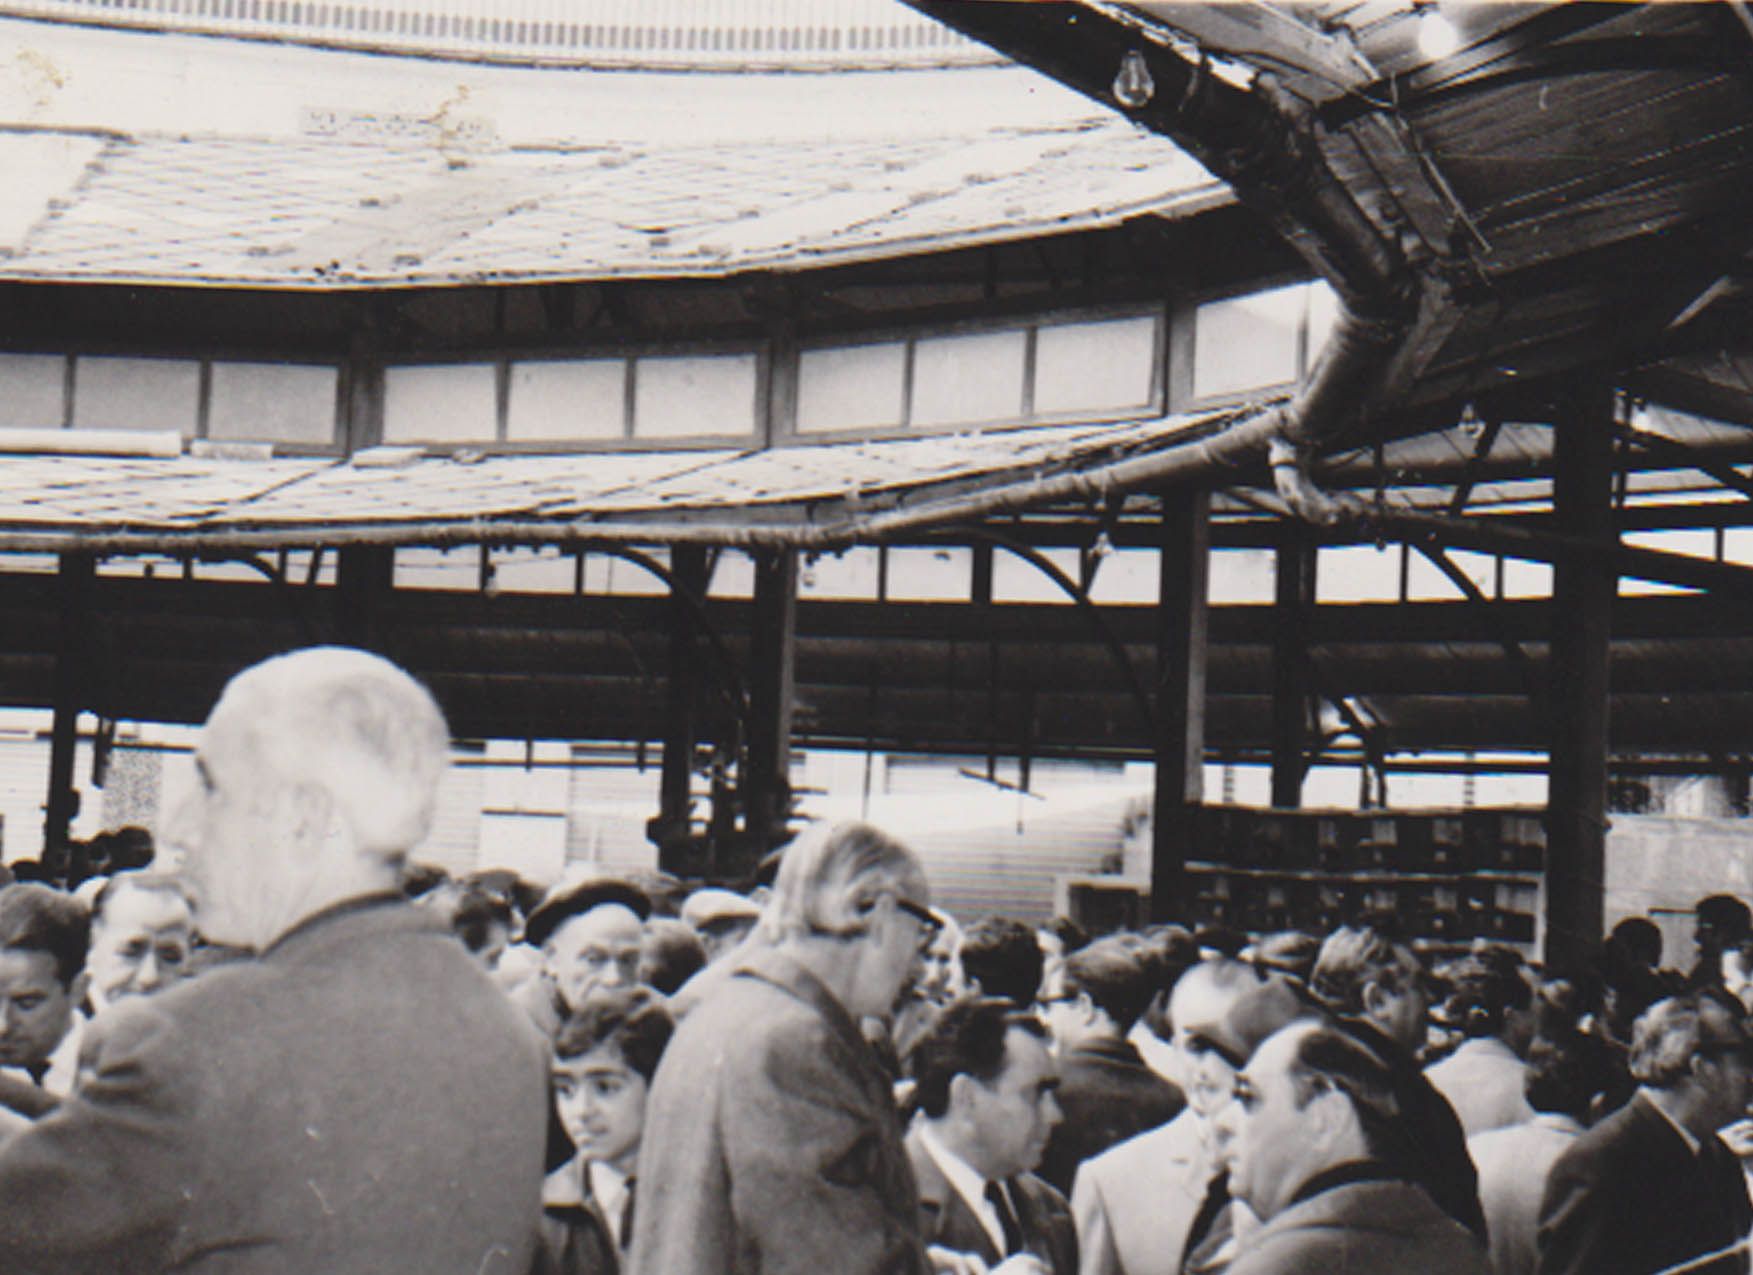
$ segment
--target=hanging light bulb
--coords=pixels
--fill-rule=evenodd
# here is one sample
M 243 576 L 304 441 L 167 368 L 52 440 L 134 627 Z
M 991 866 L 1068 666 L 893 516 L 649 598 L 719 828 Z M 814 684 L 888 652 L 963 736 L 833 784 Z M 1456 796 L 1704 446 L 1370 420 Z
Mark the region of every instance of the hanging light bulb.
M 1113 97 L 1123 107 L 1133 110 L 1140 109 L 1149 103 L 1154 95 L 1156 86 L 1142 53 L 1135 48 L 1125 53 L 1112 86 Z
M 1460 35 L 1453 23 L 1445 16 L 1437 5 L 1431 4 L 1420 8 L 1418 21 L 1417 38 L 1419 50 L 1426 57 L 1434 61 L 1451 56 L 1460 46 Z
M 1469 400 L 1464 406 L 1458 422 L 1461 433 L 1470 440 L 1475 440 L 1483 435 L 1485 428 L 1485 423 L 1478 413 L 1475 404 Z

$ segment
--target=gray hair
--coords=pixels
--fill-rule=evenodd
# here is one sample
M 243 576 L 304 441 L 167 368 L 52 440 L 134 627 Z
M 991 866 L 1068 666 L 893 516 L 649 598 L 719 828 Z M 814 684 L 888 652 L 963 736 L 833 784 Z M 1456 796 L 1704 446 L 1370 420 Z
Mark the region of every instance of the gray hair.
M 836 823 L 818 823 L 808 826 L 784 851 L 773 895 L 760 924 L 769 942 L 812 934 L 852 938 L 867 932 L 869 912 L 883 895 L 898 896 L 911 892 L 922 906 L 927 902 L 924 876 L 916 857 L 905 846 L 870 824 L 852 821 Z
M 1649 1008 L 1636 1022 L 1628 1060 L 1630 1074 L 1638 1083 L 1665 1090 L 1679 1086 L 1691 1073 L 1692 1059 L 1701 1053 L 1717 1049 L 1746 1049 L 1749 1042 L 1734 1013 L 1711 997 L 1691 994 L 1664 999 Z
M 442 713 L 426 688 L 392 662 L 364 651 L 334 646 L 309 648 L 274 657 L 241 672 L 228 684 L 209 722 L 229 707 L 246 725 L 248 744 L 271 774 L 286 784 L 306 784 L 325 791 L 348 822 L 361 851 L 397 861 L 424 838 L 431 824 L 439 781 L 448 763 L 449 732 Z

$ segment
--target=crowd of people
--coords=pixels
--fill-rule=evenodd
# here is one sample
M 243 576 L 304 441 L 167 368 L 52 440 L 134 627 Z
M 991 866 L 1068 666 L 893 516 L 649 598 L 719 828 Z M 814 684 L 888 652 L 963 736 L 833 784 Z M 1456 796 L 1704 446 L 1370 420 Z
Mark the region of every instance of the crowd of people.
M 408 861 L 430 824 L 449 739 L 428 692 L 382 658 L 321 647 L 255 665 L 228 685 L 200 737 L 197 792 L 164 829 L 182 854 L 177 876 L 131 865 L 81 882 L 22 881 L 0 888 L 0 1271 L 479 1275 L 674 1275 L 828 1271 L 892 1275 L 1291 1275 L 1298 1272 L 1584 1275 L 1748 1272 L 1753 925 L 1742 901 L 1717 895 L 1697 905 L 1698 962 L 1686 973 L 1663 970 L 1661 932 L 1645 919 L 1619 924 L 1588 969 L 1541 970 L 1512 948 L 1484 944 L 1434 957 L 1370 917 L 1318 934 L 1248 935 L 1168 924 L 1091 938 L 1069 922 L 955 917 L 934 906 L 924 867 L 902 843 L 867 823 L 809 825 L 740 890 L 689 887 L 662 874 L 567 881 L 544 895 L 505 871 L 456 879 Z

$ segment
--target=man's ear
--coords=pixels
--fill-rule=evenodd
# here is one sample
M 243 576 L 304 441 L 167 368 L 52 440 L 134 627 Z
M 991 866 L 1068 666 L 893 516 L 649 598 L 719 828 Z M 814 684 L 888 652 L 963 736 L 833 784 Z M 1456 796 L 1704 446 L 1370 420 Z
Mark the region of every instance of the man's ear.
M 1376 1019 L 1385 1012 L 1387 1000 L 1392 999 L 1379 982 L 1371 982 L 1365 985 L 1361 999 L 1363 1015 L 1366 1019 Z
M 1350 1101 L 1342 1091 L 1328 1085 L 1311 1098 L 1305 1110 L 1312 1131 L 1316 1137 L 1323 1139 L 1333 1138 L 1357 1118 Z
M 69 997 L 72 1004 L 77 1007 L 85 1003 L 90 989 L 90 971 L 82 970 L 74 978 L 69 986 Z
M 974 1078 L 965 1073 L 958 1073 L 951 1078 L 948 1088 L 948 1103 L 947 1112 L 954 1112 L 966 1109 L 971 1102 L 976 1100 L 971 1091 L 977 1083 Z

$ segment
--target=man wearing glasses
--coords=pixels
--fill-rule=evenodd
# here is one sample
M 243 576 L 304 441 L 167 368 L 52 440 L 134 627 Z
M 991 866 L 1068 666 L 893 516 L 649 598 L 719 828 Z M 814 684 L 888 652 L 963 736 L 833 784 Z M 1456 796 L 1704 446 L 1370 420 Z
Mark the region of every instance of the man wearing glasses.
M 1538 1270 L 1544 1275 L 1643 1275 L 1682 1266 L 1695 1275 L 1724 1275 L 1749 1269 L 1743 1245 L 1753 1220 L 1741 1167 L 1717 1133 L 1745 1116 L 1749 1097 L 1749 1040 L 1736 1013 L 1707 993 L 1660 1000 L 1636 1022 L 1629 1062 L 1640 1089 L 1625 1106 L 1577 1138 L 1551 1168 L 1541 1209 Z M 1721 1251 L 1720 1260 L 1701 1260 Z
M 918 1204 L 887 1076 L 860 1031 L 858 1019 L 888 1015 L 937 929 L 922 869 L 910 851 L 869 824 L 814 824 L 786 849 L 773 896 L 761 922 L 762 943 L 684 1019 L 656 1074 L 649 1100 L 631 1264 L 632 1275 L 688 1275 L 834 1271 L 839 1275 L 921 1275 L 930 1268 L 918 1228 Z

